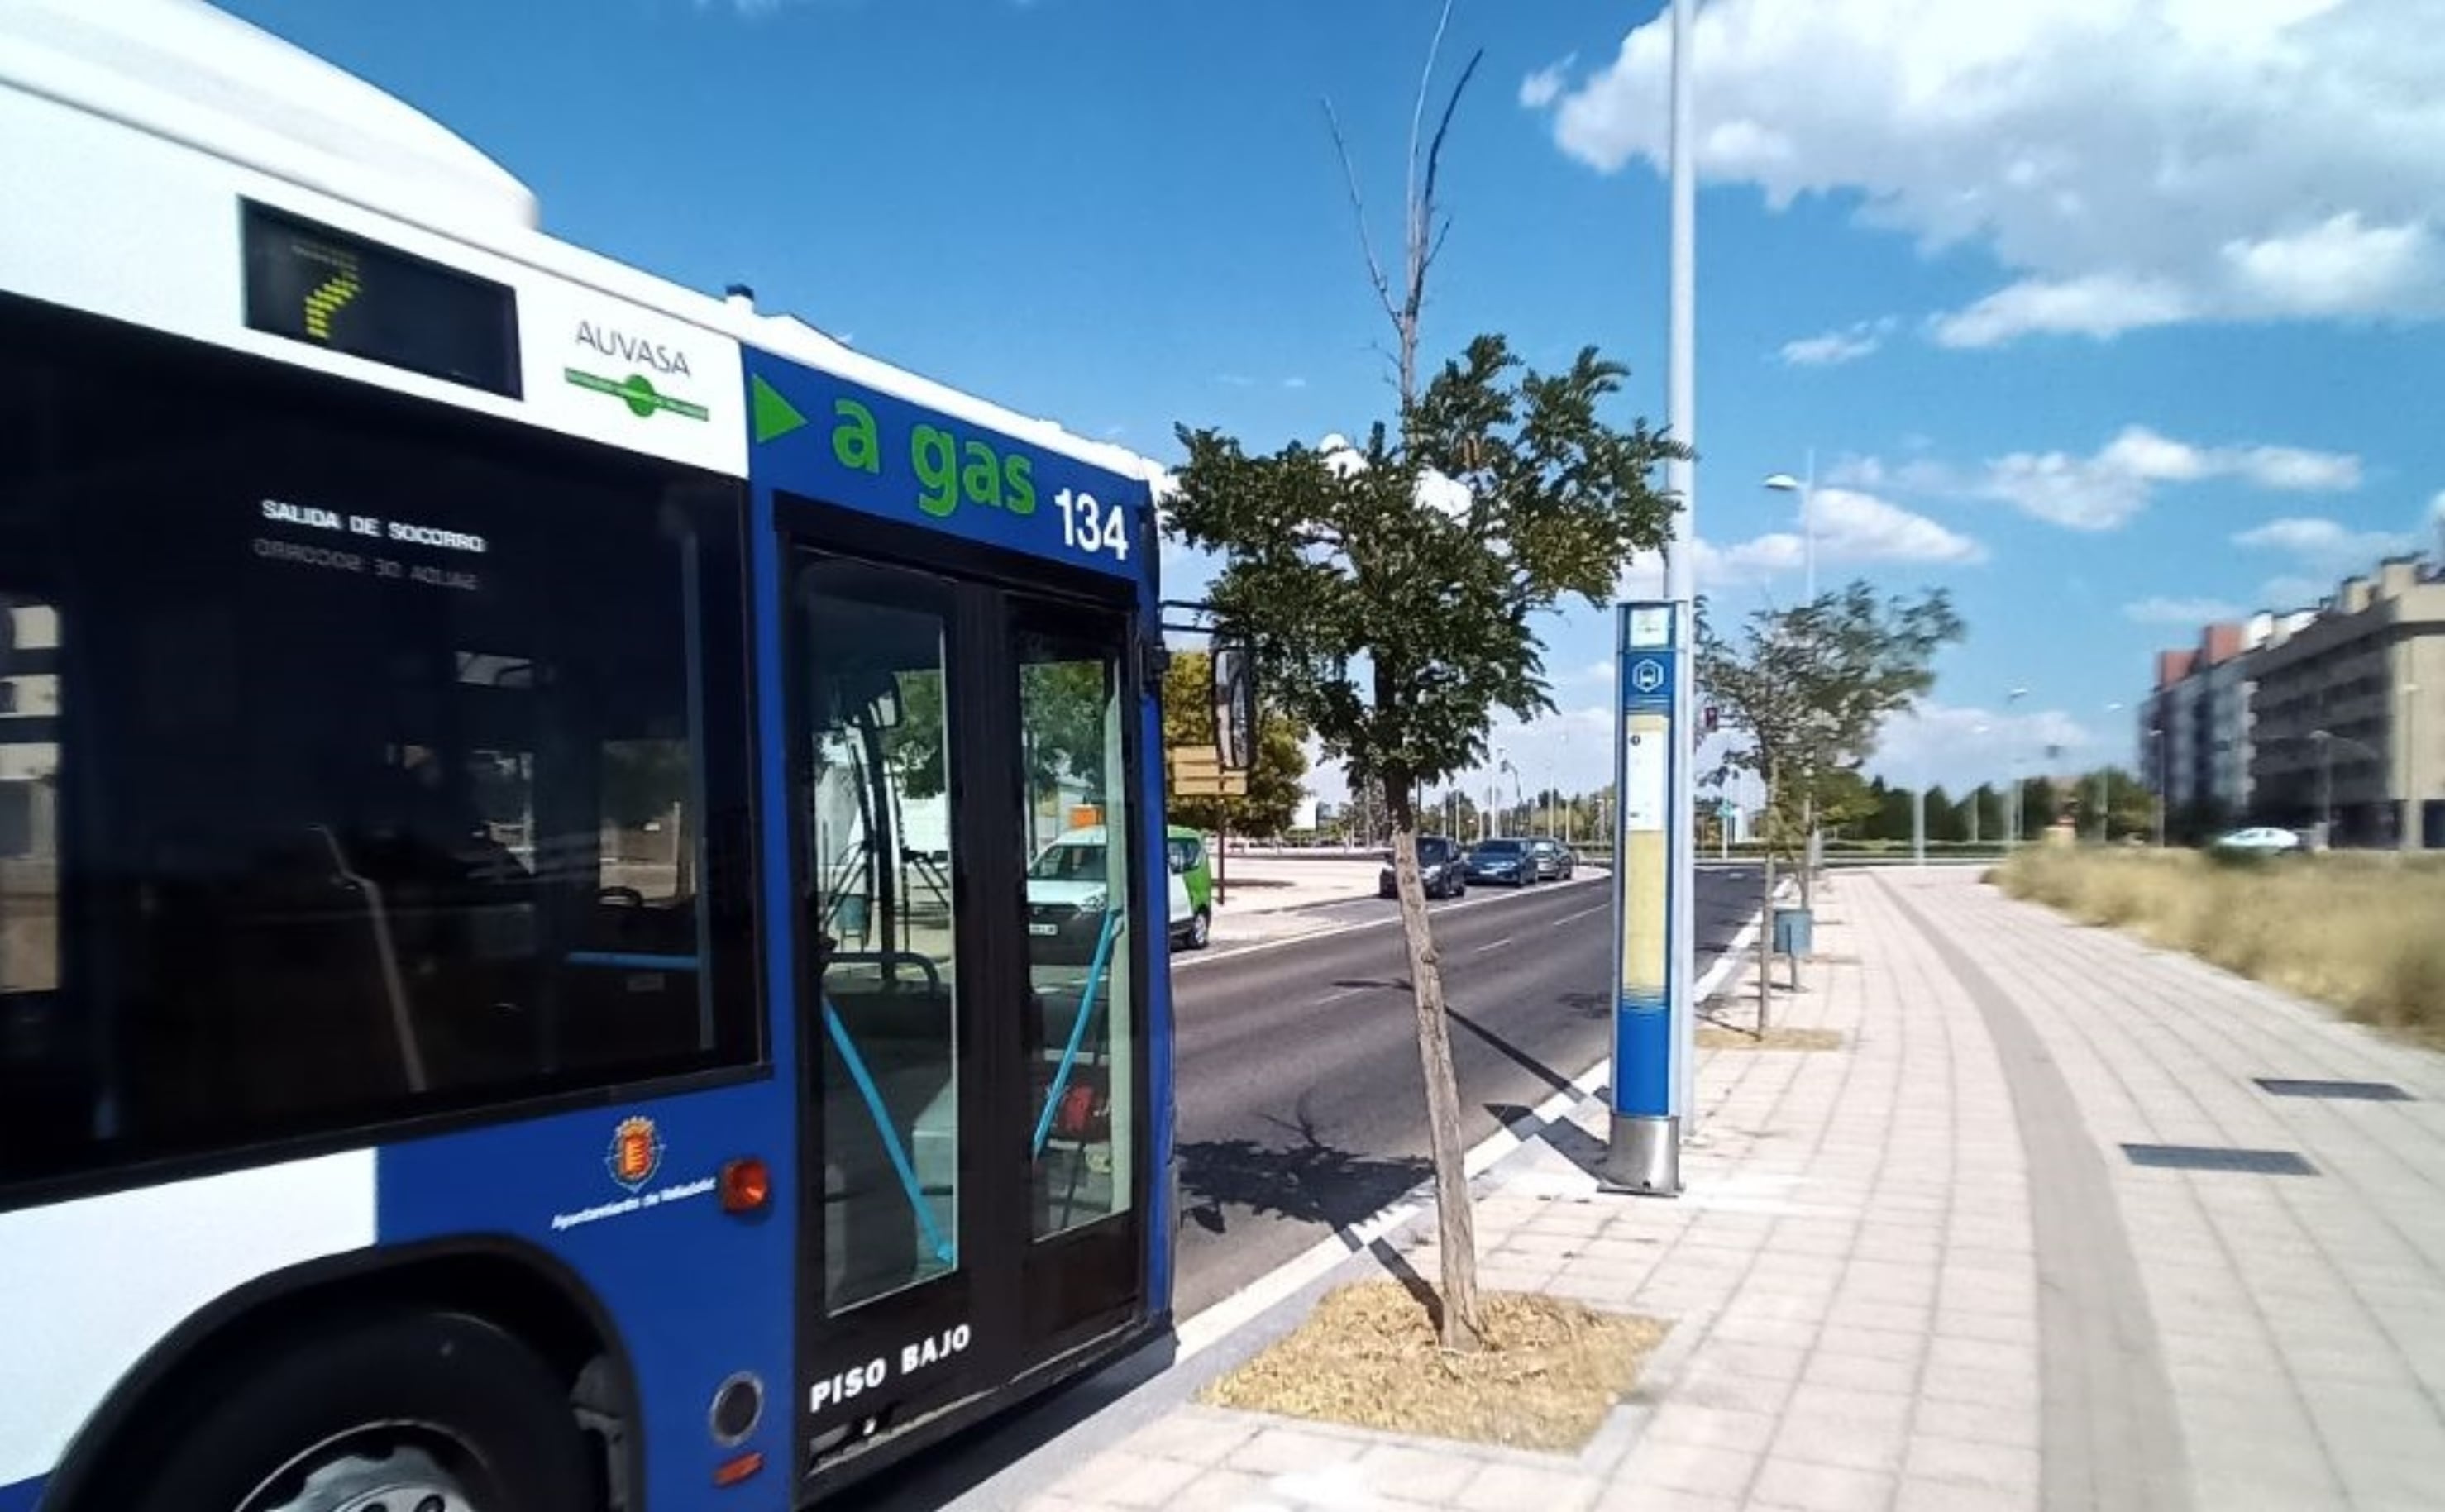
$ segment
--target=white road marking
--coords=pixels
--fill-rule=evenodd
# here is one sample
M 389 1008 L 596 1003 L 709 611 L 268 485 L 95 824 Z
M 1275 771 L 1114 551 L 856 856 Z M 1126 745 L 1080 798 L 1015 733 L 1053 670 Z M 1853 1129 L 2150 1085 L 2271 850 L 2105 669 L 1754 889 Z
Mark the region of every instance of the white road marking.
M 1392 1230 L 1429 1208 L 1431 1178 L 1369 1218 L 1341 1228 L 1305 1251 L 1175 1327 L 1175 1366 L 1196 1356 L 1325 1275 Z M 1573 1080 L 1571 1092 L 1554 1093 L 1523 1122 L 1535 1129 L 1561 1120 L 1573 1107 L 1607 1084 L 1611 1066 L 1609 1055 Z M 1724 947 L 1691 990 L 1692 1005 L 1706 1001 L 1733 972 L 1760 931 L 1760 919 L 1753 917 Z M 1473 1179 L 1521 1148 L 1526 1140 L 1510 1127 L 1489 1135 L 1465 1155 L 1465 1171 Z M 1720 1205 L 1724 1199 L 1710 1195 L 1711 1204 Z
M 1505 937 L 1474 948 L 1473 953 L 1486 953 L 1502 947 L 1512 943 L 1512 937 Z
M 1552 922 L 1555 927 L 1604 910 L 1607 905 L 1599 905 L 1593 907 L 1578 910 L 1557 919 Z

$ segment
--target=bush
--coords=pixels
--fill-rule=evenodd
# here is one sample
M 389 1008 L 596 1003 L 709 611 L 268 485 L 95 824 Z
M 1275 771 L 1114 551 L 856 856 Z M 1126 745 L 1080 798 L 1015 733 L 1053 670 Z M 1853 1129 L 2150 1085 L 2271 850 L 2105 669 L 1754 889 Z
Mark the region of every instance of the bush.
M 2047 848 L 2022 851 L 1989 874 L 2007 894 L 2054 907 L 2081 922 L 2112 925 L 2292 993 L 2333 1004 L 2354 1018 L 2445 1042 L 2445 864 L 2381 853 L 2257 856 Z

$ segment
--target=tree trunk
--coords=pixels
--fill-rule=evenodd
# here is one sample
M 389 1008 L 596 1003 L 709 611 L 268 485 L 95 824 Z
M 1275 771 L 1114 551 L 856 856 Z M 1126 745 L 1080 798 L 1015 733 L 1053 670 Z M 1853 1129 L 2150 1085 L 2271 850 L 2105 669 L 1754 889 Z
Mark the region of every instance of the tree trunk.
M 1440 970 L 1417 855 L 1417 826 L 1410 782 L 1404 773 L 1388 776 L 1384 790 L 1390 820 L 1395 876 L 1415 1009 L 1419 1054 L 1426 1089 L 1436 1191 L 1441 1265 L 1441 1338 L 1445 1348 L 1470 1352 L 1481 1345 L 1483 1326 L 1478 1292 L 1472 1207 L 1462 1143 L 1460 1106 Z

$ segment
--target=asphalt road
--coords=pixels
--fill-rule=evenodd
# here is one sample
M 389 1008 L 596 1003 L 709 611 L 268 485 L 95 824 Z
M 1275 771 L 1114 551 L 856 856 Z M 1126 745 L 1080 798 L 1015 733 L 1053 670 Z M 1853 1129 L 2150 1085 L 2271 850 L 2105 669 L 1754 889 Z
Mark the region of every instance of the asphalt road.
M 1428 1139 L 1404 946 L 1390 901 L 1329 905 L 1328 916 L 1364 927 L 1175 961 L 1176 1066 L 1183 1211 L 1174 1306 L 1184 1319 L 1299 1253 L 1337 1227 L 1365 1218 L 1428 1175 Z M 1500 1129 L 1504 1112 L 1534 1108 L 1609 1053 L 1609 887 L 1606 873 L 1582 871 L 1577 879 L 1512 892 L 1474 887 L 1465 900 L 1433 904 L 1468 1146 Z M 1701 971 L 1756 908 L 1758 879 L 1753 867 L 1700 868 L 1696 930 Z

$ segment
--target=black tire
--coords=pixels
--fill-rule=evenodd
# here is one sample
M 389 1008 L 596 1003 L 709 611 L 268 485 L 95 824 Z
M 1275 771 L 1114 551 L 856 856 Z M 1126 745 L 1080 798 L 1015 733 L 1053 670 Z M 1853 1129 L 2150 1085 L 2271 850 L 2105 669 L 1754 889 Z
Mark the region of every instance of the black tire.
M 1201 908 L 1194 913 L 1184 943 L 1186 950 L 1197 951 L 1205 949 L 1210 942 L 1210 912 Z
M 567 1406 L 567 1387 L 533 1352 L 495 1325 L 462 1315 L 398 1311 L 284 1338 L 214 1373 L 190 1403 L 173 1406 L 161 1437 L 129 1448 L 132 1493 L 112 1502 L 131 1512 L 234 1512 L 290 1502 L 307 1476 L 359 1465 L 403 1465 L 420 1458 L 443 1471 L 475 1512 L 586 1512 L 594 1482 L 586 1444 Z M 413 1508 L 420 1497 L 409 1494 L 399 1505 Z

